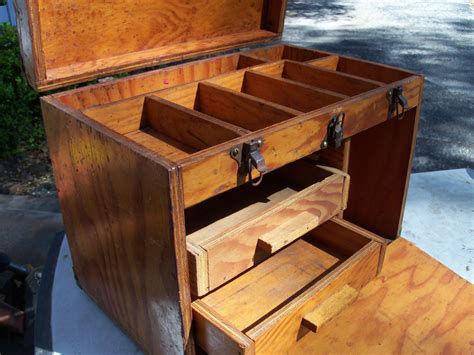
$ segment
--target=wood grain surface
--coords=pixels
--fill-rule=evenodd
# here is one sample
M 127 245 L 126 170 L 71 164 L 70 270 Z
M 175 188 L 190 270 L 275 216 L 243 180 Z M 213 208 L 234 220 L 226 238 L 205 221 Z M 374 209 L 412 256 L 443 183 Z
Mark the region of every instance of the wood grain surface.
M 289 198 L 266 213 L 258 216 L 252 224 L 241 224 L 235 231 L 231 231 L 201 246 L 208 252 L 209 274 L 209 284 L 212 289 L 252 266 L 256 261 L 255 256 L 260 248 L 267 253 L 271 254 L 300 237 L 308 231 L 335 215 L 343 208 L 343 177 L 339 176 L 327 182 Z
M 178 194 L 179 183 L 176 169 L 167 161 L 148 153 L 137 145 L 131 144 L 125 137 L 115 134 L 51 98 L 43 98 L 42 103 L 46 130 L 55 179 L 76 275 L 82 288 L 110 317 L 146 351 L 152 353 L 182 353 L 188 344 L 191 324 L 190 296 L 184 230 L 182 199 Z
M 308 112 L 331 104 L 340 101 L 347 97 L 337 93 L 324 90 L 306 85 L 300 81 L 300 82 L 291 81 L 284 78 L 277 78 L 270 75 L 255 71 L 250 70 L 245 73 L 244 81 L 242 87 L 242 92 L 297 110 L 303 112 Z
M 423 78 L 407 71 L 309 49 L 280 45 L 177 66 L 54 95 L 43 99 L 43 108 L 55 177 L 77 276 L 85 291 L 148 353 L 192 353 L 190 283 L 195 296 L 216 288 L 253 265 L 257 266 L 207 295 L 197 322 L 201 345 L 221 352 L 270 353 L 289 351 L 302 336 L 301 319 L 347 283 L 357 291 L 379 272 L 386 244 L 379 237 L 337 218 L 288 246 L 295 239 L 348 206 L 347 218 L 389 239 L 398 236 L 419 117 Z M 41 78 L 40 87 L 51 87 L 116 70 L 142 66 L 248 42 L 277 36 L 281 30 L 285 1 L 258 0 L 166 3 L 162 0 L 107 4 L 42 0 L 31 0 L 22 8 L 36 25 L 20 24 L 26 39 L 38 47 L 26 49 L 30 77 Z M 285 186 L 271 210 L 259 209 L 244 211 L 231 230 L 221 229 L 186 243 L 185 234 L 200 231 L 185 218 L 204 201 L 243 184 L 247 180 L 237 174 L 238 165 L 229 155 L 230 148 L 259 137 L 265 142 L 260 149 L 270 173 L 285 172 L 281 168 L 320 150 L 330 118 L 344 111 L 344 148 L 320 153 L 320 163 L 325 161 L 355 176 L 348 202 L 347 175 L 343 173 L 317 188 Z M 403 120 L 388 116 L 387 89 L 402 85 L 410 108 Z M 92 33 L 103 36 L 85 53 L 81 37 Z M 296 185 L 308 181 L 308 174 L 298 168 L 288 175 Z M 62 53 L 54 31 L 67 39 Z M 121 18 L 124 5 L 137 16 Z M 102 32 L 94 26 L 103 21 L 111 23 Z M 77 33 L 77 17 L 82 18 L 83 33 Z M 148 19 L 160 9 L 151 28 Z M 146 30 L 159 25 L 161 31 L 150 33 Z M 223 213 L 225 208 L 215 208 L 206 212 Z M 203 23 L 202 18 L 215 18 L 216 22 Z M 178 27 L 184 13 L 187 22 Z M 286 248 L 269 258 L 277 249 Z M 110 30 L 121 25 L 119 32 Z M 80 14 L 68 17 L 75 10 Z
M 257 354 L 277 354 L 291 352 L 298 341 L 305 333 L 306 328 L 302 329 L 302 319 L 328 298 L 347 284 L 356 290 L 360 289 L 376 276 L 381 248 L 381 244 L 372 240 L 359 251 L 333 270 L 324 278 L 307 289 L 293 300 L 250 329 L 246 331 L 247 336 L 255 341 L 255 350 Z
M 308 163 L 302 174 L 314 175 L 306 188 L 298 187 L 279 176 L 268 176 L 265 185 L 257 189 L 245 186 L 208 201 L 191 209 L 186 212 L 187 226 L 190 231 L 186 239 L 191 245 L 190 256 L 193 265 L 207 264 L 205 271 L 194 267 L 192 273 L 193 290 L 203 283 L 208 283 L 207 287 L 201 289 L 199 296 L 212 290 L 261 261 L 259 256 L 267 257 L 340 212 L 345 206 L 345 186 L 349 184 L 349 179 L 341 174 L 324 175 L 320 180 L 315 177 L 319 169 Z M 202 252 L 196 254 L 194 246 L 199 246 Z M 207 225 L 202 226 L 206 220 L 210 220 Z M 236 207 L 231 207 L 231 200 Z M 215 221 L 216 215 L 221 217 Z
M 339 262 L 339 259 L 311 244 L 300 239 L 296 242 L 240 277 L 200 300 L 238 329 L 242 331 L 294 296 L 298 292 Z
M 291 349 L 291 354 L 311 354 L 316 353 L 339 354 L 460 354 L 472 354 L 474 350 L 474 286 L 432 258 L 402 237 L 387 247 L 386 261 L 382 273 L 361 291 L 358 300 L 340 314 L 316 334 L 309 334 L 300 340 L 295 347 Z
M 367 229 L 385 238 L 394 239 L 398 237 L 400 232 L 409 177 L 411 170 L 411 164 L 415 146 L 416 134 L 419 118 L 419 107 L 407 112 L 402 120 L 392 119 L 353 137 L 351 143 L 348 172 L 352 179 L 348 209 L 343 213 L 346 219 Z
M 198 346 L 210 355 L 235 354 L 249 355 L 254 354 L 254 342 L 246 336 L 204 303 L 198 300 L 192 303 L 195 328 L 195 334 Z
M 385 85 L 384 84 L 359 77 L 320 67 L 313 65 L 291 61 L 285 61 L 285 63 L 282 75 L 285 78 L 298 81 L 316 87 L 349 96 L 353 96 Z
M 261 150 L 270 171 L 321 149 L 321 143 L 326 135 L 328 122 L 335 113 L 345 112 L 344 131 L 344 137 L 348 138 L 365 130 L 387 121 L 388 103 L 386 96 L 387 89 L 383 87 L 336 103 L 280 123 L 245 136 L 242 142 L 261 137 L 265 140 Z M 209 149 L 203 154 L 196 153 L 188 159 L 181 162 L 184 176 L 184 193 L 186 206 L 191 206 L 210 197 L 234 187 L 243 182 L 236 179 L 238 166 L 235 162 L 228 158 L 230 148 L 240 141 L 235 139 L 232 143 L 226 143 Z M 422 78 L 414 76 L 400 83 L 405 89 L 405 94 L 411 108 L 419 105 L 420 94 L 422 82 Z
M 73 2 L 60 0 L 19 1 L 18 14 L 22 39 L 22 52 L 31 85 L 40 90 L 48 89 L 88 80 L 102 75 L 151 66 L 169 61 L 227 49 L 278 38 L 282 32 L 286 1 L 244 0 L 240 1 L 224 0 L 210 1 L 200 0 L 191 2 L 182 0 L 170 2 L 163 0 L 129 0 L 117 2 L 93 2 L 82 0 Z
M 336 316 L 345 308 L 350 304 L 355 301 L 358 296 L 358 291 L 348 285 L 344 285 L 343 287 L 332 295 L 320 305 L 312 311 L 304 316 L 302 323 L 303 326 L 316 333 L 327 323 Z
M 205 149 L 248 133 L 249 131 L 225 122 L 223 122 L 205 114 L 191 110 L 155 96 L 147 96 L 145 99 L 140 127 L 141 129 L 149 127 L 156 131 L 161 133 L 197 150 Z

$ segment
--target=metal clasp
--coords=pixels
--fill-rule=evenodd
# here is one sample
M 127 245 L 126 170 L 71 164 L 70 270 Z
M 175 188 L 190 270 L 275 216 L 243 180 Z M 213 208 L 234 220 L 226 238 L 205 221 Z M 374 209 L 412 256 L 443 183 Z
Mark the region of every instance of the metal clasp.
M 341 112 L 340 113 L 332 117 L 328 124 L 327 131 L 326 135 L 321 145 L 321 148 L 324 149 L 328 147 L 331 147 L 335 149 L 339 148 L 342 144 L 344 134 L 343 127 L 344 123 L 345 113 Z
M 268 172 L 268 168 L 266 165 L 264 157 L 260 154 L 260 149 L 263 145 L 263 138 L 258 138 L 242 144 L 231 148 L 230 153 L 231 158 L 235 160 L 238 164 L 239 168 L 239 175 L 247 176 L 252 186 L 259 186 L 263 179 L 263 175 Z M 252 178 L 252 171 L 254 167 L 259 173 L 259 177 L 255 179 Z
M 389 101 L 388 118 L 389 120 L 393 115 L 395 111 L 397 116 L 399 120 L 403 119 L 405 113 L 408 109 L 408 103 L 407 99 L 403 95 L 403 87 L 399 86 L 389 90 L 387 93 L 387 100 Z M 402 110 L 400 114 L 400 106 Z

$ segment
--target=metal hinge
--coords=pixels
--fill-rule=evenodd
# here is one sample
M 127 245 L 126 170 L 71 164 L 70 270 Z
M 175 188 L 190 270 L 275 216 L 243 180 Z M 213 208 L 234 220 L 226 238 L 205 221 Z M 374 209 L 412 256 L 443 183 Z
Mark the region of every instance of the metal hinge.
M 328 124 L 327 131 L 326 135 L 321 145 L 322 150 L 328 147 L 336 149 L 340 147 L 342 144 L 344 134 L 343 127 L 344 123 L 345 113 L 342 112 L 332 117 Z
M 407 99 L 403 95 L 403 87 L 399 86 L 391 89 L 387 92 L 387 100 L 389 101 L 388 118 L 389 120 L 395 112 L 399 120 L 403 119 L 405 113 L 408 108 L 408 103 Z M 399 108 L 401 107 L 402 109 L 401 114 Z
M 260 149 L 263 145 L 263 138 L 258 138 L 231 148 L 230 153 L 231 158 L 235 160 L 238 164 L 239 168 L 239 175 L 247 176 L 252 186 L 257 186 L 261 183 L 263 179 L 263 175 L 268 172 L 268 169 L 265 162 L 264 157 L 260 154 Z M 252 171 L 254 167 L 259 173 L 259 177 L 255 181 L 252 177 Z

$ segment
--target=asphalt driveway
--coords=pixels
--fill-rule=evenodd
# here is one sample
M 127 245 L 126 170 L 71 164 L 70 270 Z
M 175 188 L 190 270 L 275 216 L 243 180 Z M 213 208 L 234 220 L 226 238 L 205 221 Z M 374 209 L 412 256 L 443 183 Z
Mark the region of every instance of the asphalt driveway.
M 474 9 L 468 0 L 431 1 L 387 0 L 313 0 L 293 1 L 289 0 L 283 40 L 293 43 L 397 66 L 423 73 L 426 78 L 423 106 L 414 165 L 414 172 L 474 167 Z

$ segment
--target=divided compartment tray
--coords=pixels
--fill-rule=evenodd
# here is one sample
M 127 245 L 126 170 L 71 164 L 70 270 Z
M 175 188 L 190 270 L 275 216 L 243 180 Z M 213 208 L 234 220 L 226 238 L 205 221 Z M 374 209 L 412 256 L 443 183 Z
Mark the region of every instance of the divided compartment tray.
M 422 79 L 416 74 L 381 65 L 304 48 L 282 45 L 212 59 L 214 65 L 204 73 L 194 74 L 194 68 L 189 75 L 184 66 L 177 69 L 181 74 L 180 85 L 169 83 L 165 77 L 160 77 L 166 85 L 157 85 L 142 95 L 112 103 L 85 108 L 83 112 L 88 116 L 121 134 L 150 151 L 179 165 L 183 175 L 183 190 L 185 207 L 189 207 L 246 182 L 248 176 L 238 177 L 238 164 L 228 155 L 232 147 L 259 138 L 264 141 L 260 151 L 271 171 L 319 150 L 327 134 L 328 123 L 336 114 L 344 113 L 344 139 L 390 119 L 387 93 L 395 87 L 402 87 L 410 109 L 418 104 Z M 190 83 L 186 75 L 201 78 Z M 215 76 L 214 72 L 223 74 Z
M 347 304 L 353 301 L 359 290 L 377 274 L 382 261 L 385 246 L 381 238 L 346 221 L 335 217 L 312 231 L 249 271 L 201 299 L 193 302 L 193 310 L 196 327 L 195 332 L 197 344 L 209 354 L 229 353 L 238 348 L 244 353 L 287 353 L 299 339 L 310 331 L 315 331 L 343 308 L 338 306 L 330 315 L 324 303 L 336 301 L 330 299 L 342 295 L 338 302 Z
M 190 269 L 190 280 L 192 293 L 196 296 L 201 296 L 218 287 L 276 252 L 327 220 L 338 214 L 346 208 L 349 186 L 349 175 L 337 169 L 321 166 L 308 159 L 302 159 L 272 172 L 265 177 L 265 182 L 256 188 L 246 184 L 189 208 L 185 211 L 188 257 Z

